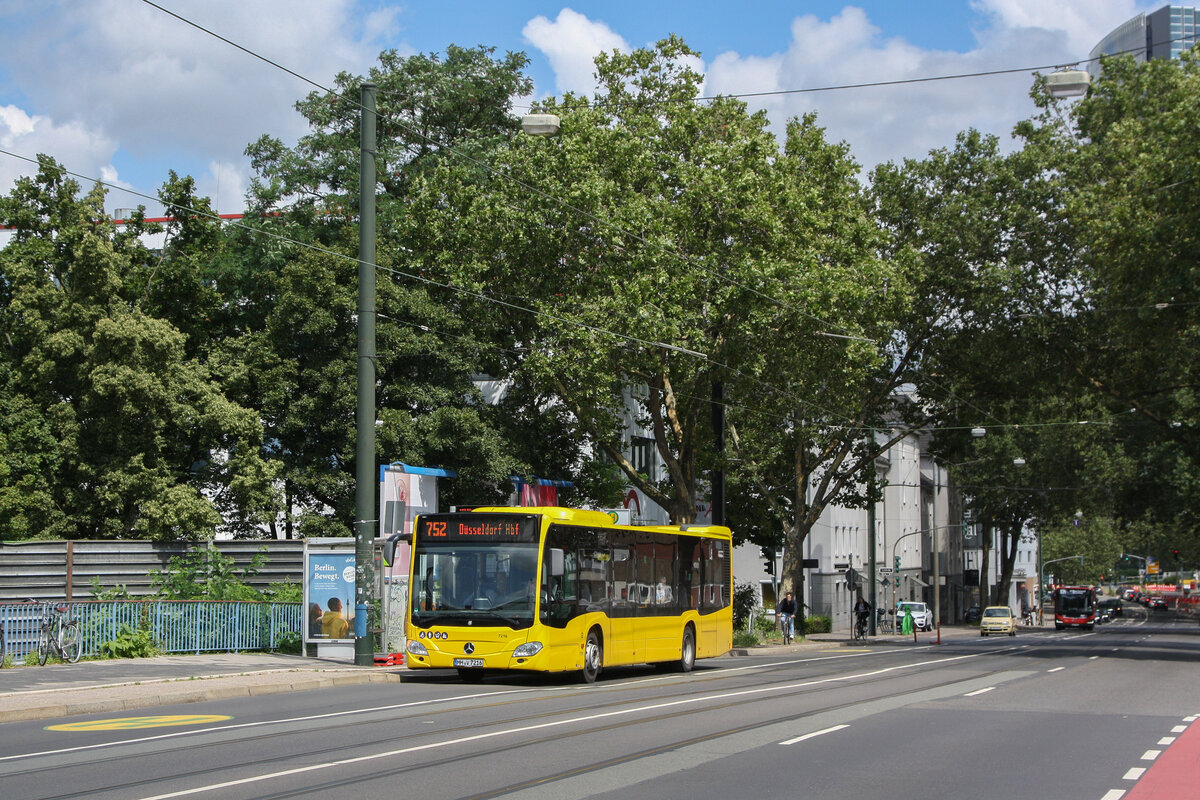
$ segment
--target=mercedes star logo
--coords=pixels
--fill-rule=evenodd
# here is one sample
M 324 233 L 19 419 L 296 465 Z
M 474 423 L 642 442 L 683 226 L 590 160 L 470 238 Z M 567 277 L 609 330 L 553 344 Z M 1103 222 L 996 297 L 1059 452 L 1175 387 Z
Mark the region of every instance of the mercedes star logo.
M 466 643 L 464 646 L 464 652 L 469 655 L 475 651 L 475 645 L 472 643 Z

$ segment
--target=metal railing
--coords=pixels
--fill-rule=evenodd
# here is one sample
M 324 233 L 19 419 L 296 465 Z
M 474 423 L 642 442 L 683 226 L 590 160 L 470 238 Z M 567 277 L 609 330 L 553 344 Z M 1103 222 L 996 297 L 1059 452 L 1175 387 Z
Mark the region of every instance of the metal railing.
M 147 631 L 163 653 L 231 652 L 278 649 L 287 633 L 298 637 L 302 629 L 302 603 L 179 601 L 149 600 L 145 601 L 83 602 L 66 603 L 66 618 L 79 622 L 83 656 L 100 654 L 102 644 L 118 639 L 124 631 Z M 39 626 L 44 618 L 47 604 L 40 602 L 0 603 L 0 629 L 3 633 L 4 654 L 18 661 L 36 650 Z

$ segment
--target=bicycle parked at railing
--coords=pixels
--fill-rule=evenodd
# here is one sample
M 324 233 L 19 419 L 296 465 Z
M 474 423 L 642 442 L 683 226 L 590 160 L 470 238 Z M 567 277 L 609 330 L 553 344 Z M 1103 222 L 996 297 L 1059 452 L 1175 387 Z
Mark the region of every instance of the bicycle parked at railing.
M 53 650 L 64 661 L 74 663 L 78 661 L 81 655 L 81 643 L 78 622 L 65 619 L 70 607 L 55 605 L 48 608 L 39 629 L 37 653 L 39 665 L 46 665 Z

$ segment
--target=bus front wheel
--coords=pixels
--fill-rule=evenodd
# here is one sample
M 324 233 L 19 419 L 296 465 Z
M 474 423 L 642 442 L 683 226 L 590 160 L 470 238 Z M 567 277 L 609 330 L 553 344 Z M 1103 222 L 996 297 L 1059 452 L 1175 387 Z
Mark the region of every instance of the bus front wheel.
M 582 671 L 583 680 L 587 683 L 595 683 L 600 673 L 603 661 L 603 648 L 598 630 L 592 629 L 587 636 L 584 652 L 584 663 Z
M 694 667 L 696 655 L 695 633 L 689 625 L 684 631 L 679 666 L 682 672 L 690 672 Z

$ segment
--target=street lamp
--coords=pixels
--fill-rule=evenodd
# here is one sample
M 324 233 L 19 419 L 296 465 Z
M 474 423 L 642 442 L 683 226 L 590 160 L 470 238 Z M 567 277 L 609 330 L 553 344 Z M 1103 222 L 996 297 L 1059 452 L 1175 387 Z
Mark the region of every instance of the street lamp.
M 1076 69 L 1061 69 L 1045 76 L 1045 84 L 1047 91 L 1051 96 L 1056 98 L 1075 97 L 1085 95 L 1090 85 L 1091 77 L 1087 71 Z
M 540 113 L 532 113 L 522 117 L 521 126 L 524 133 L 534 136 L 551 136 L 557 134 L 560 129 L 560 119 L 557 115 Z

